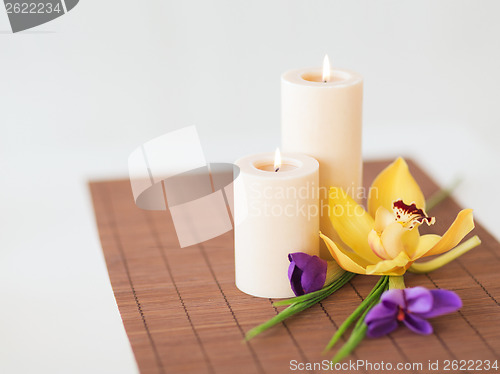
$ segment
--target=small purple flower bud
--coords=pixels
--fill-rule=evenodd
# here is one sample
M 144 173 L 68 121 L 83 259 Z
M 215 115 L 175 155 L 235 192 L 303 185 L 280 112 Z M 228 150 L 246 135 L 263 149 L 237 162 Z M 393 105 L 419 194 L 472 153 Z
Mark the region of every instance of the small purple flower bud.
M 288 254 L 288 256 L 290 263 L 288 270 L 288 275 L 292 289 L 296 296 L 302 295 L 319 290 L 324 286 L 327 274 L 327 270 L 328 266 L 327 261 L 321 259 L 317 256 L 313 256 L 300 252 Z

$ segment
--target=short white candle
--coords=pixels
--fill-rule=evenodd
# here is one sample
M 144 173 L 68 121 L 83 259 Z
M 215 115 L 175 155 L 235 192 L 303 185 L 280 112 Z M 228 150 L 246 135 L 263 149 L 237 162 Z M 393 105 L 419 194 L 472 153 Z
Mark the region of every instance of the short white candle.
M 236 285 L 241 291 L 254 296 L 270 298 L 284 298 L 294 296 L 290 286 L 287 273 L 289 265 L 288 253 L 303 252 L 313 255 L 319 255 L 319 224 L 318 163 L 314 158 L 301 154 L 283 154 L 281 166 L 276 167 L 273 153 L 262 153 L 241 158 L 236 163 L 240 170 L 234 186 L 235 232 L 235 267 Z
M 361 193 L 362 179 L 362 113 L 363 81 L 360 75 L 352 71 L 330 68 L 327 56 L 322 68 L 309 68 L 289 71 L 283 74 L 281 81 L 282 137 L 282 144 L 284 152 L 301 152 L 316 158 L 320 166 L 320 204 L 321 210 L 320 227 L 322 232 L 330 237 L 336 237 L 328 216 L 328 191 L 330 186 L 342 187 L 353 197 L 357 199 Z M 324 247 L 321 255 L 328 255 Z

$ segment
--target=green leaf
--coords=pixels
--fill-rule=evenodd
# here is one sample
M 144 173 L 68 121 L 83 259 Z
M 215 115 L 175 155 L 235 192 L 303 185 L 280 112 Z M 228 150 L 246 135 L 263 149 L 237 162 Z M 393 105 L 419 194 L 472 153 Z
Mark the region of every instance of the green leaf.
M 338 351 L 332 359 L 332 362 L 335 364 L 341 361 L 346 357 L 362 342 L 366 335 L 366 331 L 368 330 L 368 326 L 363 322 L 352 331 L 351 335 L 345 344 Z M 363 320 L 361 317 L 358 322 Z M 367 309 L 370 310 L 371 308 Z
M 292 305 L 292 304 L 301 302 L 309 300 L 313 298 L 323 296 L 321 295 L 327 294 L 327 296 L 336 291 L 342 287 L 353 278 L 357 274 L 349 272 L 345 272 L 342 276 L 331 284 L 325 287 L 320 290 L 303 295 L 289 299 L 278 301 L 272 304 L 275 306 Z
M 359 345 L 366 335 L 367 330 L 368 326 L 363 322 L 358 328 L 354 329 L 351 335 L 348 340 L 336 354 L 331 361 L 335 364 L 339 362 L 346 357 Z
M 357 274 L 346 272 L 336 281 L 321 290 L 294 298 L 274 303 L 273 305 L 291 305 L 267 321 L 247 332 L 245 336 L 245 341 L 249 340 L 272 327 L 282 322 L 288 318 L 318 303 L 342 287 L 352 279 Z
M 369 306 L 365 310 L 358 320 L 348 340 L 341 348 L 332 359 L 332 363 L 336 364 L 349 355 L 361 342 L 365 338 L 368 327 L 364 321 L 366 316 L 371 309 L 380 301 L 380 297 L 383 292 L 387 290 L 389 286 L 387 281 L 382 288 L 382 292 L 378 293 L 377 297 L 373 299 Z M 377 295 L 375 292 L 374 295 Z
M 264 323 L 254 328 L 247 332 L 245 336 L 245 340 L 247 341 L 277 324 L 283 321 L 293 315 L 301 311 L 306 309 L 311 306 L 304 302 L 305 303 L 294 304 L 290 306 L 281 312 Z
M 342 324 L 335 333 L 330 341 L 325 348 L 324 351 L 325 352 L 332 348 L 338 341 L 344 333 L 355 320 L 370 306 L 373 301 L 378 299 L 385 289 L 388 282 L 388 276 L 382 276 L 378 281 L 368 296 Z

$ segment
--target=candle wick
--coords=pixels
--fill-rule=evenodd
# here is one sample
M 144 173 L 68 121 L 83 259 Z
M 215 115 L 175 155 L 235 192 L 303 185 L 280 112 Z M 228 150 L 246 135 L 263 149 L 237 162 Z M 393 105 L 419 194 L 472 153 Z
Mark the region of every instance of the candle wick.
M 277 167 L 275 170 L 275 172 L 278 172 L 280 169 L 280 167 Z

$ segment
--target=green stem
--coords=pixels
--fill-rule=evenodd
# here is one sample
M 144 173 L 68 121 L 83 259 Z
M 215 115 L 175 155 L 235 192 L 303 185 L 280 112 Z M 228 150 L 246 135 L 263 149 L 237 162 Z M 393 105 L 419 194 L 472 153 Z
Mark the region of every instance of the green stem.
M 341 277 L 345 272 L 345 270 L 339 266 L 335 260 L 330 260 L 332 261 L 327 261 L 327 271 L 324 284 L 324 287 L 333 283 Z
M 348 328 L 365 310 L 373 301 L 377 299 L 385 289 L 388 281 L 388 276 L 382 276 L 372 290 L 368 296 L 343 323 L 338 329 L 324 350 L 325 352 L 332 348 Z
M 389 276 L 389 289 L 405 289 L 404 277 L 402 276 Z
M 335 364 L 339 362 L 350 354 L 361 342 L 365 338 L 367 331 L 368 327 L 366 323 L 364 322 L 367 314 L 380 300 L 380 293 L 379 297 L 372 301 L 372 302 L 366 309 L 358 320 L 348 340 L 337 353 L 332 359 L 332 363 Z M 387 290 L 389 286 L 387 282 L 383 288 L 382 292 Z
M 330 285 L 321 290 L 288 300 L 284 300 L 273 304 L 274 305 L 284 305 L 284 303 L 291 304 L 288 308 L 285 309 L 269 320 L 247 332 L 244 339 L 247 341 L 288 318 L 316 304 L 330 295 L 342 287 L 352 279 L 357 274 L 346 272 L 343 276 Z
M 461 179 L 456 179 L 449 187 L 440 190 L 434 194 L 427 200 L 426 205 L 426 211 L 428 212 L 435 207 L 445 200 L 451 195 L 461 182 Z
M 332 360 L 332 363 L 335 364 L 339 362 L 346 357 L 359 345 L 366 335 L 367 329 L 368 328 L 366 324 L 362 323 L 359 328 L 354 331 L 353 332 L 346 343 L 342 347 L 335 355 Z M 367 309 L 370 310 L 371 308 Z
M 308 300 L 314 297 L 323 295 L 326 292 L 333 290 L 332 292 L 337 290 L 344 285 L 357 274 L 346 271 L 341 277 L 328 286 L 327 286 L 320 290 L 303 295 L 295 297 L 290 299 L 282 300 L 273 303 L 274 306 L 290 305 Z
M 413 263 L 408 270 L 413 273 L 421 274 L 428 273 L 437 269 L 445 265 L 478 246 L 481 242 L 480 238 L 476 235 L 453 249 L 447 252 L 432 260 L 424 262 L 418 263 Z
M 316 303 L 304 302 L 302 303 L 294 304 L 290 306 L 275 316 L 264 323 L 254 328 L 247 332 L 244 340 L 247 341 L 277 324 L 283 321 L 289 317 L 306 309 L 315 304 Z
M 335 364 L 339 362 L 346 357 L 359 345 L 366 335 L 367 329 L 367 325 L 363 322 L 367 314 L 377 302 L 375 299 L 366 309 L 358 320 L 348 340 L 335 355 L 332 359 L 332 363 Z

